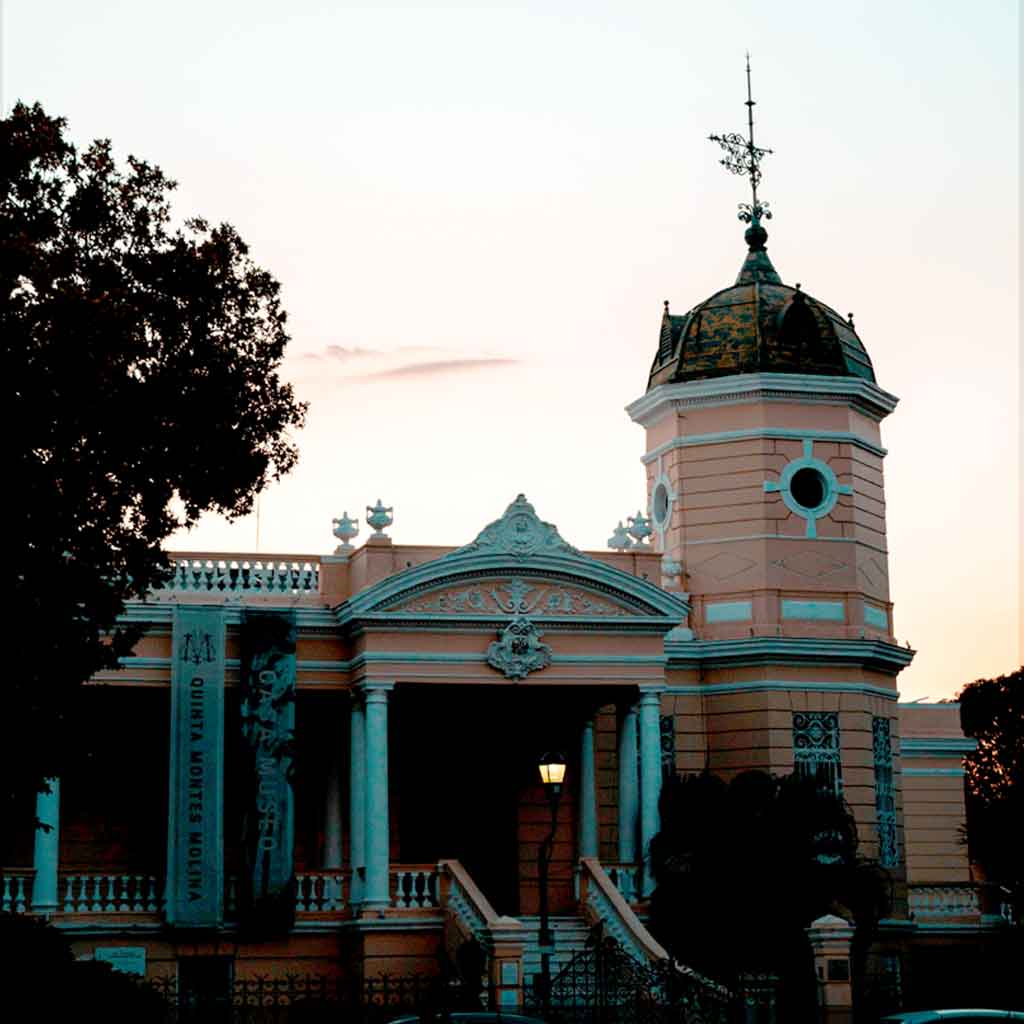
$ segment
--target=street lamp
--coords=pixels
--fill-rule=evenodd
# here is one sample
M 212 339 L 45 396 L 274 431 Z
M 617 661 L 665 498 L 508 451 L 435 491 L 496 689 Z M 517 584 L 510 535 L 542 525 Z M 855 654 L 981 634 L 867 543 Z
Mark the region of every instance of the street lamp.
M 566 769 L 566 762 L 563 755 L 551 752 L 544 754 L 537 765 L 548 801 L 551 814 L 550 832 L 540 845 L 538 858 L 539 902 L 539 947 L 541 958 L 541 968 L 542 1004 L 545 1011 L 550 1008 L 551 956 L 554 946 L 553 935 L 549 926 L 548 903 L 548 871 L 552 854 L 557 824 L 557 811 Z

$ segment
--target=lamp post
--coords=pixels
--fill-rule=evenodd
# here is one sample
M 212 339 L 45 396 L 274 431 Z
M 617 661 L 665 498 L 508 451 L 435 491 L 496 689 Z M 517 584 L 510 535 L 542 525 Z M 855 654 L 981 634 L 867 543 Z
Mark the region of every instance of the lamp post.
M 550 1007 L 551 955 L 554 945 L 553 935 L 549 925 L 548 902 L 548 872 L 555 838 L 558 805 L 566 770 L 565 757 L 557 753 L 546 753 L 539 761 L 538 767 L 551 813 L 551 825 L 549 833 L 540 845 L 538 859 L 539 901 L 539 947 L 541 958 L 541 991 L 542 1006 L 546 1012 Z

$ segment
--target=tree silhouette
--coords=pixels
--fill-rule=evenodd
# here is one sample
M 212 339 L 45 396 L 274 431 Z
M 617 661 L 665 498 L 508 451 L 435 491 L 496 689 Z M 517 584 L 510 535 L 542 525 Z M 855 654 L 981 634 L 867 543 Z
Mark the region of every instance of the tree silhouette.
M 981 866 L 989 880 L 1001 886 L 1015 912 L 1015 921 L 1020 925 L 1020 909 L 1024 896 L 1024 841 L 1021 824 L 1024 820 L 1024 671 L 1024 666 L 1013 673 L 990 679 L 980 679 L 966 685 L 959 694 L 961 725 L 965 734 L 976 739 L 978 748 L 964 759 L 967 785 L 967 841 L 971 858 Z
M 259 489 L 294 466 L 298 453 L 289 432 L 302 425 L 305 409 L 277 374 L 288 337 L 276 279 L 251 261 L 246 245 L 231 226 L 194 219 L 175 226 L 169 201 L 174 185 L 157 167 L 131 156 L 118 168 L 110 141 L 95 141 L 80 153 L 65 136 L 65 121 L 48 116 L 39 105 L 18 104 L 0 124 L 0 326 L 5 343 L 8 438 L 15 528 L 8 535 L 10 653 L 4 690 L 5 738 L 0 759 L 4 795 L 10 800 L 73 768 L 89 740 L 82 725 L 79 684 L 132 650 L 139 631 L 119 621 L 127 599 L 143 596 L 167 571 L 161 545 L 174 529 L 193 524 L 207 510 L 235 518 L 248 512 Z
M 801 774 L 776 778 L 758 770 L 739 774 L 729 783 L 709 773 L 669 778 L 664 788 L 660 805 L 662 829 L 650 845 L 657 886 L 651 901 L 651 931 L 677 960 L 731 986 L 741 973 L 770 972 L 780 976 L 780 1019 L 812 1019 L 815 999 L 813 960 L 804 929 L 822 914 L 835 913 L 856 924 L 854 959 L 863 954 L 879 920 L 887 913 L 890 900 L 888 875 L 873 862 L 859 857 L 857 832 L 853 817 L 841 797 Z

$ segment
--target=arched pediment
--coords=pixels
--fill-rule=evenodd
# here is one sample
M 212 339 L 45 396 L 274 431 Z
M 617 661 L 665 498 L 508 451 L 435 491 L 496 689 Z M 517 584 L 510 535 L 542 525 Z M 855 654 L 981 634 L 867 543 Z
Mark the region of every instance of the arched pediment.
M 442 628 L 455 622 L 488 624 L 521 616 L 563 626 L 649 628 L 662 633 L 685 621 L 689 606 L 681 597 L 583 553 L 567 543 L 554 526 L 539 519 L 530 503 L 520 494 L 501 518 L 485 527 L 473 542 L 431 561 L 382 580 L 337 608 L 339 622 L 387 622 L 393 624 L 434 621 Z

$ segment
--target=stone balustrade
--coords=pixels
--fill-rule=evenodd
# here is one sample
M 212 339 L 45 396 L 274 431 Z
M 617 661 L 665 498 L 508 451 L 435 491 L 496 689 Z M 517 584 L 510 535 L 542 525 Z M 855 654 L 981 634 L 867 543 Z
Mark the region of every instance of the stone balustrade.
M 154 914 L 161 909 L 163 902 L 162 884 L 155 876 L 136 874 L 108 874 L 83 873 L 79 874 L 61 874 L 58 892 L 58 904 L 64 914 L 82 913 L 97 914 L 120 913 L 145 913 Z
M 979 890 L 979 886 L 973 883 L 952 883 L 927 885 L 913 884 L 909 885 L 909 904 L 911 915 L 916 918 L 928 918 L 932 919 L 970 917 L 978 916 L 981 910 Z
M 344 892 L 344 873 L 339 870 L 325 870 L 315 872 L 300 873 L 296 875 L 296 914 L 340 912 L 345 905 Z
M 158 591 L 185 594 L 293 595 L 314 594 L 319 593 L 319 556 L 228 555 L 187 553 L 170 555 L 174 575 Z
M 612 883 L 617 889 L 627 903 L 636 903 L 640 898 L 640 866 L 632 864 L 605 864 L 603 866 Z
M 0 912 L 24 913 L 29 909 L 34 872 L 30 869 L 5 869 L 0 880 Z
M 101 915 L 141 914 L 158 915 L 163 909 L 163 881 L 158 876 L 139 874 L 84 872 L 77 873 L 61 872 L 59 877 L 57 917 L 80 914 Z M 297 873 L 295 877 L 296 914 L 300 917 L 306 915 L 341 914 L 348 906 L 348 871 L 323 869 Z M 391 906 L 401 911 L 439 907 L 439 877 L 436 864 L 420 865 L 394 865 L 391 870 Z M 32 913 L 31 894 L 34 873 L 32 869 L 13 868 L 4 870 L 0 876 L 0 912 Z M 230 875 L 225 884 L 225 916 L 230 921 L 238 916 L 240 879 Z
M 397 866 L 391 870 L 392 890 L 392 906 L 402 908 L 412 908 L 435 907 L 439 906 L 438 881 L 438 873 L 435 865 L 421 865 L 417 866 Z

